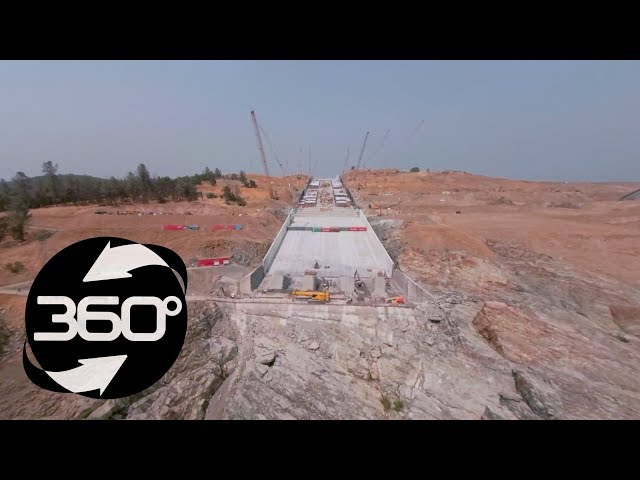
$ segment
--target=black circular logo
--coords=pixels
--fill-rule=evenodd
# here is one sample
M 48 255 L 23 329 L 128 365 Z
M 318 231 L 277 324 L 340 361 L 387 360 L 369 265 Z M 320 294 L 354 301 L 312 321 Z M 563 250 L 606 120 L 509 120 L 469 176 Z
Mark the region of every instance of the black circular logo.
M 40 387 L 59 392 L 73 392 L 87 397 L 107 399 L 123 397 L 137 393 L 154 384 L 168 371 L 180 353 L 187 329 L 187 309 L 185 295 L 187 284 L 187 272 L 184 263 L 176 253 L 166 247 L 139 244 L 128 240 L 110 237 L 99 237 L 78 242 L 62 250 L 46 263 L 32 284 L 28 297 L 25 315 L 27 340 L 40 369 L 29 361 L 25 347 L 23 358 L 25 370 L 30 379 Z

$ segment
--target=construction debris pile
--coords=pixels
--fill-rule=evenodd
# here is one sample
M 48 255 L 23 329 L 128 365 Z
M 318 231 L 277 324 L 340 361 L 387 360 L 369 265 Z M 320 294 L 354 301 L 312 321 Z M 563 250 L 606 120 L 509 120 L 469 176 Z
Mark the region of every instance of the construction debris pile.
M 346 190 L 342 185 L 341 181 L 337 180 L 332 180 L 333 195 L 334 197 L 335 205 L 339 207 L 347 207 L 352 205 L 352 202 Z
M 313 206 L 317 206 L 318 194 L 318 188 L 308 188 L 303 197 L 299 203 L 300 206 L 304 207 Z

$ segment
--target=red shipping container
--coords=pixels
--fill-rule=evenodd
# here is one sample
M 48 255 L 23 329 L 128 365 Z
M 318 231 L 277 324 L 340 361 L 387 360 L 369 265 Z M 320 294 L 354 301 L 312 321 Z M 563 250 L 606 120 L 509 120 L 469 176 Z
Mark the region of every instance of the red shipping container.
M 358 229 L 358 231 L 366 231 L 367 229 L 367 227 L 357 227 Z
M 340 230 L 340 228 L 338 227 L 330 227 L 330 231 L 333 232 L 339 232 Z
M 183 230 L 185 226 L 181 225 L 163 225 L 163 230 Z
M 321 232 L 329 232 L 331 231 L 329 227 L 322 227 L 321 230 Z
M 348 227 L 348 231 L 358 231 L 358 227 Z
M 230 262 L 229 257 L 218 257 L 220 258 L 215 258 L 199 259 L 197 262 L 197 266 L 201 267 L 210 266 L 217 266 L 223 264 L 229 264 Z

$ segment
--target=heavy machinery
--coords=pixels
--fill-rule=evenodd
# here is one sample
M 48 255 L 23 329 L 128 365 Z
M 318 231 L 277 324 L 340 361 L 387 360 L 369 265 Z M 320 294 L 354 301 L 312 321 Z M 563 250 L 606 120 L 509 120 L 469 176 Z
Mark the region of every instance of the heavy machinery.
M 381 213 L 382 207 L 376 202 L 370 199 L 369 200 L 370 203 L 369 208 L 371 208 L 371 204 L 373 204 L 374 207 L 378 209 L 378 216 L 382 216 Z
M 387 299 L 386 299 L 385 303 L 394 304 L 404 304 L 405 302 L 405 300 L 403 296 L 394 296 L 396 297 L 391 297 Z
M 365 136 L 361 151 L 359 157 L 358 162 L 356 168 L 356 170 L 359 170 L 361 166 L 363 154 L 366 146 L 367 139 L 369 135 L 369 131 L 367 131 Z
M 291 292 L 292 299 L 306 299 L 310 302 L 321 302 L 328 303 L 330 300 L 330 294 L 327 289 L 323 291 L 307 290 L 295 290 Z
M 350 149 L 348 146 L 347 154 L 344 166 L 342 173 L 343 175 L 345 174 L 347 170 L 349 157 L 350 153 Z
M 254 111 L 252 110 L 250 113 L 254 128 L 260 156 L 263 166 L 264 171 L 266 176 L 269 176 L 269 170 L 260 132 L 264 135 L 270 148 L 273 155 L 281 170 L 283 176 L 286 176 L 286 171 L 284 166 L 280 160 L 275 150 L 275 149 L 262 125 L 259 125 Z
M 355 170 L 353 179 L 355 180 L 357 175 L 357 171 L 360 169 L 362 161 L 363 154 L 366 146 L 367 139 L 369 135 L 369 131 L 367 131 L 364 140 L 362 147 Z
M 260 155 L 264 170 L 267 177 L 269 176 L 269 172 L 266 158 L 260 134 L 260 130 L 256 118 L 255 111 L 252 110 L 250 113 L 254 127 Z

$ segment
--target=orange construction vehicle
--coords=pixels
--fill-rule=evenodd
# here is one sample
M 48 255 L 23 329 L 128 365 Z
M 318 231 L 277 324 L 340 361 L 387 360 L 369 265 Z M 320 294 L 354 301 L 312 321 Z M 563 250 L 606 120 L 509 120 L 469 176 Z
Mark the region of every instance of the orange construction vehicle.
M 391 297 L 387 299 L 386 298 L 386 303 L 395 304 L 404 304 L 405 302 L 405 300 L 403 296 L 398 296 L 394 297 Z
M 321 302 L 328 303 L 330 300 L 330 295 L 328 290 L 323 291 L 303 290 L 295 290 L 290 293 L 294 300 L 297 299 L 306 299 L 310 302 Z

